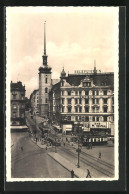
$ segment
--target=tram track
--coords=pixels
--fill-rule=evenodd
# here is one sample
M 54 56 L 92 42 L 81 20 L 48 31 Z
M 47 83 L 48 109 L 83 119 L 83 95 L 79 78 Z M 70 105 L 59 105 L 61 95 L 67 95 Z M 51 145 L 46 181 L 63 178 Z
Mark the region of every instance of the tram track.
M 89 166 L 100 172 L 105 175 L 109 177 L 113 177 L 114 175 L 113 169 L 112 169 L 109 167 L 105 166 L 105 164 L 100 163 L 97 161 L 91 158 L 88 157 L 90 156 L 86 157 L 85 156 L 80 154 L 80 161 Z M 78 157 L 77 154 L 72 151 L 68 149 L 66 149 L 62 147 L 63 148 L 62 150 L 66 153 L 76 158 Z
M 85 156 L 87 156 L 100 163 L 114 170 L 114 165 L 107 163 L 107 162 L 100 159 L 87 153 L 83 151 L 81 151 L 81 155 L 82 154 Z

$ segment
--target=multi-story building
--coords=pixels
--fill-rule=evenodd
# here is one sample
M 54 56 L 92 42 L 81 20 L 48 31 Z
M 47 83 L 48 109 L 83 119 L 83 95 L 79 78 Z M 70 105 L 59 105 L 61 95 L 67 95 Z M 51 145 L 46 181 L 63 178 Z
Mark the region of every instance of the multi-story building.
M 39 89 L 35 90 L 31 93 L 30 97 L 31 109 L 33 113 L 34 115 L 34 113 L 38 113 L 39 111 L 39 90 L 37 90 Z
M 75 126 L 79 124 L 83 126 L 83 131 L 91 131 L 91 130 L 95 132 L 100 131 L 106 131 L 113 134 L 114 124 L 114 73 L 110 72 L 111 73 L 102 73 L 94 67 L 94 70 L 88 71 L 85 70 L 77 71 L 73 74 L 66 75 L 64 68 L 61 74 L 60 80 L 57 84 L 53 85 L 50 93 L 50 119 L 56 121 L 62 128 L 64 132 L 75 130 L 76 128 Z
M 11 90 L 11 129 L 14 126 L 21 126 L 25 125 L 25 86 L 22 85 L 22 82 L 18 81 L 20 82 L 14 83 L 11 81 L 11 86 L 10 84 Z

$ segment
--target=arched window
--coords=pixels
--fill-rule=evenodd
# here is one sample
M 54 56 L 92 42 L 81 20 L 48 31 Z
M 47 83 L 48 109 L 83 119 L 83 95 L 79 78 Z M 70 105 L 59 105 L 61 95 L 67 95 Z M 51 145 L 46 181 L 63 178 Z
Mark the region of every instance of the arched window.
M 45 93 L 48 93 L 48 88 L 45 88 Z
M 47 76 L 45 79 L 45 83 L 49 82 L 48 81 Z

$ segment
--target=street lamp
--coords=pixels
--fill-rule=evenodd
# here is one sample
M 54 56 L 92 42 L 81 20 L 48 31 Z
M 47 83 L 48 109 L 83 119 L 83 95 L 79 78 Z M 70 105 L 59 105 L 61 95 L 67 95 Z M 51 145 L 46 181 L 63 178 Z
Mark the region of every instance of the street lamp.
M 55 153 L 57 153 L 56 144 L 56 129 L 55 132 Z
M 79 135 L 80 129 L 82 129 L 80 125 L 80 122 L 78 125 L 78 147 L 76 151 L 77 153 L 78 151 L 78 159 L 77 168 L 80 168 L 80 157 L 81 149 L 79 147 Z

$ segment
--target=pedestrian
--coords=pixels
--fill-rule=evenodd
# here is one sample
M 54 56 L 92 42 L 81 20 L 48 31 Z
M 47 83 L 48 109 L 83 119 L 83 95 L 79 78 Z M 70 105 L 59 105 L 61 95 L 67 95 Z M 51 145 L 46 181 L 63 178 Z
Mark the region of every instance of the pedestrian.
M 74 171 L 72 169 L 71 174 L 71 178 L 74 178 Z
M 92 142 L 91 144 L 91 150 L 92 148 Z
M 65 144 L 64 142 L 64 146 L 65 148 Z
M 21 147 L 21 151 L 23 151 L 23 147 Z
M 91 178 L 90 172 L 88 168 L 87 170 L 87 174 L 86 178 L 89 178 L 87 177 Z
M 47 147 L 46 145 L 46 149 L 47 151 Z
M 101 160 L 101 152 L 99 152 L 99 157 Z

